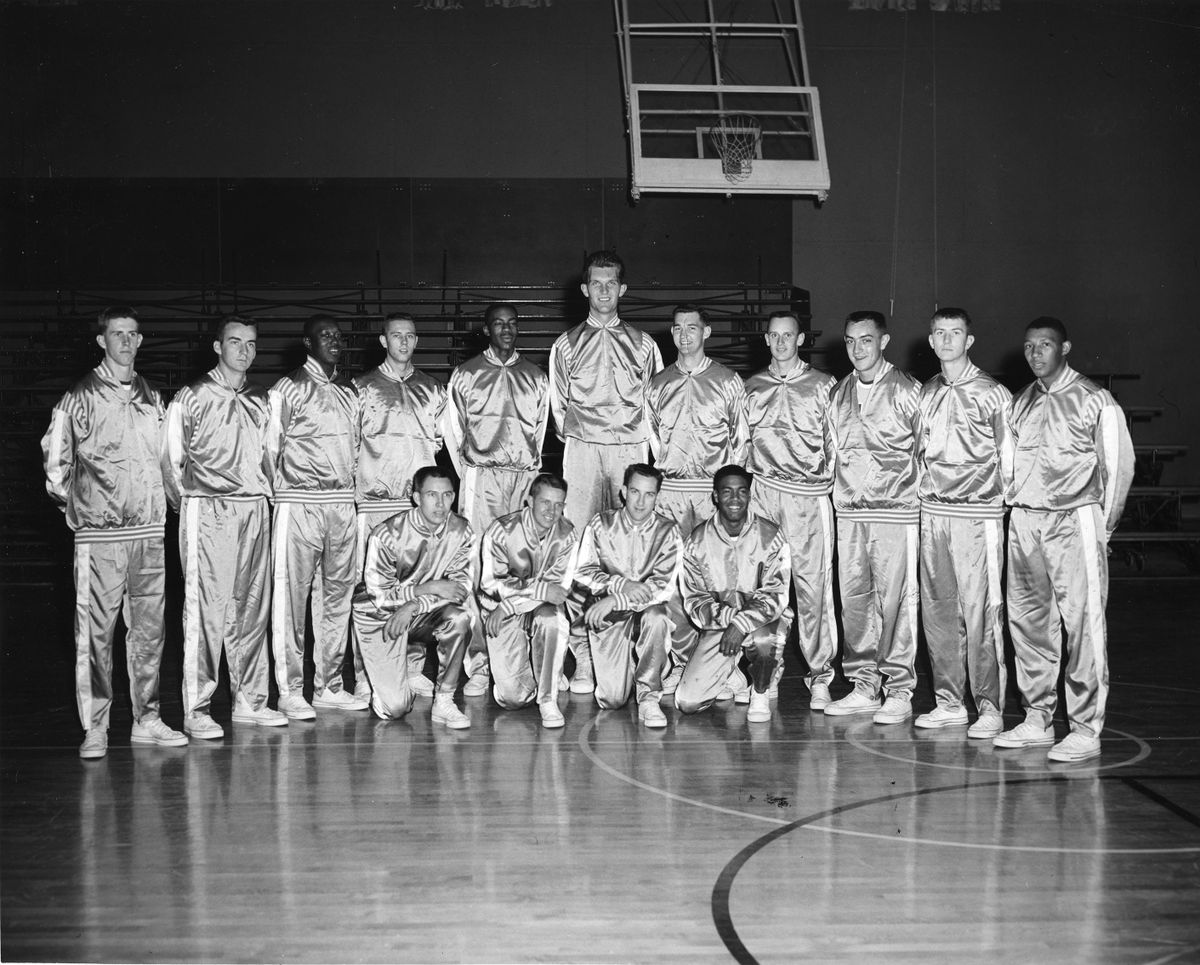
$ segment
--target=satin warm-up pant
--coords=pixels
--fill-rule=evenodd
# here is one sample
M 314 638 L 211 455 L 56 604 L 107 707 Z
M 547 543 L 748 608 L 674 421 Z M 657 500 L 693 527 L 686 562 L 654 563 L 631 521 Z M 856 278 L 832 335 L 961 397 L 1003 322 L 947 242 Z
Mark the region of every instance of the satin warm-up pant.
M 932 671 L 934 695 L 938 706 L 954 709 L 963 706 L 968 683 L 977 709 L 1002 711 L 1006 680 L 1003 634 L 1004 605 L 1001 582 L 1004 538 L 1002 519 L 975 519 L 944 516 L 923 512 L 921 522 L 920 559 L 920 594 L 922 619 Z
M 327 688 L 335 692 L 342 690 L 341 670 L 349 631 L 351 601 L 357 577 L 355 505 L 348 503 L 280 503 L 275 505 L 273 527 L 272 644 L 279 695 L 302 695 L 306 611 L 311 591 L 313 636 L 314 694 Z
M 74 550 L 75 604 L 75 674 L 77 706 L 84 729 L 108 729 L 112 698 L 112 645 L 117 616 L 121 613 L 126 627 L 126 657 L 133 715 L 135 722 L 159 717 L 159 674 L 165 636 L 164 623 L 165 551 L 162 535 L 123 542 L 76 541 Z
M 523 707 L 533 702 L 550 703 L 557 701 L 559 677 L 566 651 L 569 628 L 565 607 L 544 603 L 531 611 L 506 617 L 496 635 L 487 634 L 493 684 L 493 695 L 498 705 L 506 709 Z
M 1044 726 L 1049 726 L 1056 710 L 1058 681 L 1065 626 L 1066 642 L 1065 694 L 1070 728 L 1098 738 L 1103 730 L 1108 692 L 1107 638 L 1105 612 L 1108 590 L 1107 541 L 1101 507 L 1090 504 L 1071 511 L 1037 511 L 1015 508 L 1011 511 L 1008 548 L 1007 603 L 1018 685 L 1027 714 L 1037 715 Z
M 364 592 L 356 596 L 353 606 L 353 618 L 363 656 L 366 673 L 372 690 L 371 707 L 381 719 L 396 719 L 409 713 L 416 696 L 410 685 L 411 673 L 408 655 L 415 644 L 423 648 L 430 643 L 435 644 L 438 660 L 438 671 L 435 687 L 435 694 L 453 694 L 458 682 L 464 654 L 470 637 L 472 619 L 466 608 L 447 603 L 428 613 L 416 616 L 406 632 L 390 639 L 385 632 L 386 623 L 395 611 L 377 609 Z
M 270 616 L 270 517 L 266 498 L 242 499 L 184 497 L 180 510 L 179 548 L 184 577 L 183 642 L 183 701 L 185 714 L 209 713 L 211 700 L 217 685 L 222 649 L 226 652 L 232 695 L 240 694 L 253 709 L 262 709 L 268 698 L 268 674 L 267 633 Z
M 743 654 L 747 657 L 753 689 L 760 693 L 766 692 L 770 684 L 777 661 L 781 623 L 777 620 L 756 629 L 744 637 L 741 650 L 727 656 L 720 652 L 719 645 L 724 631 L 718 630 L 700 631 L 698 644 L 684 670 L 675 695 L 675 705 L 680 712 L 690 714 L 705 710 L 714 702 L 739 664 Z
M 915 686 L 915 660 L 919 592 L 917 578 L 919 524 L 855 520 L 842 517 L 838 522 L 838 567 L 844 633 L 843 672 L 858 690 L 875 698 L 883 687 L 888 695 L 911 696 Z
M 790 493 L 773 487 L 761 476 L 755 481 L 752 491 L 752 511 L 770 520 L 779 526 L 790 549 L 799 648 L 808 666 L 805 680 L 809 688 L 818 683 L 828 685 L 834 678 L 833 660 L 836 656 L 839 641 L 834 600 L 833 559 L 836 533 L 830 497 Z M 786 643 L 786 636 L 781 634 L 781 643 Z
M 522 509 L 529 490 L 530 484 L 537 474 L 537 470 L 510 470 L 482 467 L 465 466 L 459 496 L 459 513 L 468 520 L 474 533 L 480 537 L 495 520 Z
M 615 611 L 608 615 L 608 622 L 598 630 L 589 628 L 588 632 L 596 685 L 595 698 L 602 709 L 615 709 L 624 706 L 629 698 L 631 687 L 636 687 L 636 701 L 651 700 L 657 702 L 661 698 L 663 670 L 667 660 L 667 651 L 671 628 L 667 604 L 657 604 L 639 612 Z

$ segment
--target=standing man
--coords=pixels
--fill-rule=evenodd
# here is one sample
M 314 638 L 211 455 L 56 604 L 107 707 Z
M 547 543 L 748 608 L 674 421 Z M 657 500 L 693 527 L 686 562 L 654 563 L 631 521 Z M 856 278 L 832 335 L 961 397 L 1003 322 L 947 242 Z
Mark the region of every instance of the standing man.
M 493 692 L 496 702 L 505 709 L 521 708 L 536 700 L 544 728 L 562 728 L 564 719 L 557 705 L 559 679 L 569 630 L 565 607 L 575 573 L 577 537 L 573 527 L 562 515 L 569 488 L 563 478 L 544 472 L 533 480 L 525 509 L 496 520 L 484 535 L 481 551 L 480 606 L 486 614 L 485 627 L 494 683 Z
M 889 340 L 884 315 L 873 311 L 859 311 L 846 316 L 844 340 L 854 371 L 836 385 L 831 402 L 832 435 L 835 454 L 834 505 L 838 515 L 838 566 L 845 644 L 843 669 L 855 689 L 825 708 L 825 714 L 836 716 L 871 713 L 876 724 L 900 723 L 911 717 L 911 696 L 914 689 L 918 599 L 917 566 L 919 535 L 919 511 L 915 446 L 920 384 L 882 357 Z M 880 704 L 879 689 L 883 688 L 886 699 Z
M 63 396 L 54 408 L 48 430 L 41 441 L 48 492 L 65 513 L 67 525 L 74 533 L 76 684 L 77 706 L 86 735 L 78 751 L 82 759 L 105 757 L 112 700 L 112 642 L 117 615 L 125 610 L 127 664 L 133 713 L 131 742 L 172 746 L 187 745 L 187 737 L 161 721 L 159 707 L 159 673 L 164 643 L 165 499 L 158 458 L 164 409 L 160 394 L 133 370 L 142 338 L 135 310 L 116 306 L 100 312 L 96 340 L 105 355 L 100 364 Z
M 623 261 L 614 251 L 593 252 L 585 261 L 582 291 L 588 300 L 589 318 L 557 338 L 550 352 L 551 404 L 559 438 L 564 441 L 563 474 L 571 489 L 564 513 L 579 531 L 601 510 L 620 508 L 619 491 L 626 465 L 647 460 L 649 436 L 643 401 L 651 379 L 662 367 L 661 355 L 653 338 L 618 317 L 619 298 L 626 292 Z M 573 629 L 572 645 L 575 649 L 577 666 L 571 691 L 590 692 L 594 689 L 586 640 L 581 627 Z
M 592 519 L 581 536 L 576 581 L 597 598 L 585 613 L 595 676 L 597 702 L 602 709 L 618 709 L 627 702 L 632 684 L 636 686 L 639 719 L 650 728 L 666 727 L 667 720 L 659 705 L 670 632 L 667 601 L 675 594 L 682 548 L 678 525 L 655 511 L 663 476 L 662 472 L 645 464 L 633 464 L 626 469 L 621 495 L 624 505 L 621 510 L 605 510 Z
M 697 527 L 685 542 L 681 583 L 686 614 L 700 630 L 699 643 L 685 668 L 675 696 L 676 707 L 683 713 L 696 713 L 713 704 L 745 651 L 752 681 L 747 721 L 769 722 L 771 713 L 768 691 L 774 672 L 781 617 L 786 609 L 790 566 L 789 546 L 776 525 L 761 517 L 750 515 L 752 477 L 743 467 L 730 465 L 719 469 L 713 478 L 713 496 L 717 514 Z
M 269 411 L 267 390 L 247 381 L 247 373 L 255 358 L 257 329 L 253 320 L 231 315 L 220 322 L 213 348 L 218 360 L 215 369 L 179 391 L 167 411 L 167 430 L 162 451 L 162 473 L 169 504 L 180 514 L 179 547 L 184 579 L 183 643 L 184 730 L 190 737 L 219 740 L 225 732 L 209 713 L 224 648 L 228 663 L 234 722 L 284 727 L 288 717 L 268 707 L 267 631 L 270 614 L 270 525 L 268 501 L 271 491 L 264 454 Z
M 1099 756 L 1108 692 L 1107 644 L 1105 614 L 1108 587 L 1107 544 L 1121 516 L 1132 480 L 1134 454 L 1123 413 L 1109 392 L 1076 372 L 1065 360 L 1072 346 L 1061 320 L 1039 316 L 1025 330 L 1024 355 L 1036 379 L 1013 401 L 1010 418 L 1015 441 L 1015 466 L 1009 531 L 1007 601 L 1018 683 L 1026 713 L 1024 722 L 992 739 L 996 747 L 1050 746 L 1054 740 L 1052 723 L 1063 643 L 1060 626 L 1065 626 L 1067 659 L 1065 688 L 1070 732 L 1047 753 L 1050 761 L 1080 762 Z
M 920 393 L 920 426 L 917 445 L 921 510 L 920 582 L 923 625 L 930 658 L 936 706 L 914 720 L 919 729 L 967 725 L 965 698 L 968 682 L 978 715 L 967 731 L 968 738 L 993 738 L 1001 732 L 1006 678 L 1004 659 L 1002 574 L 1004 537 L 1004 497 L 1012 476 L 1012 441 L 1008 414 L 1012 393 L 969 361 L 968 352 L 975 340 L 967 311 L 949 306 L 936 312 L 931 320 L 929 342 L 939 360 L 942 372 L 925 383 Z
M 374 529 L 368 539 L 363 588 L 354 596 L 353 617 L 372 691 L 371 706 L 382 719 L 396 719 L 411 711 L 416 693 L 411 686 L 413 644 L 436 644 L 438 668 L 432 707 L 432 720 L 453 729 L 466 729 L 471 721 L 455 706 L 453 696 L 470 636 L 473 617 L 466 604 L 474 591 L 477 545 L 467 520 L 451 511 L 456 496 L 449 473 L 433 465 L 420 468 L 412 479 L 412 508 L 393 516 Z
M 357 390 L 336 368 L 344 343 L 336 320 L 318 314 L 305 323 L 303 341 L 308 354 L 305 365 L 280 379 L 270 391 L 270 422 L 266 441 L 268 461 L 274 475 L 274 500 L 272 636 L 280 710 L 292 719 L 315 719 L 314 707 L 365 711 L 368 702 L 344 691 L 340 674 L 347 641 L 351 599 L 357 579 L 355 508 L 354 503 L 359 419 Z M 310 592 L 313 599 L 314 700 L 311 706 L 303 697 L 305 622 Z
M 404 313 L 392 313 L 385 319 L 379 340 L 387 355 L 381 366 L 352 380 L 358 393 L 360 445 L 356 474 L 357 528 L 357 577 L 362 578 L 368 534 L 377 524 L 412 507 L 412 476 L 417 468 L 433 464 L 442 445 L 441 426 L 446 403 L 446 388 L 434 378 L 416 369 L 412 361 L 418 340 L 413 317 Z M 419 696 L 433 696 L 433 684 L 423 675 L 424 645 L 415 645 L 410 657 L 410 686 Z M 355 696 L 369 701 L 370 689 L 363 667 L 357 636 L 351 628 L 356 683 Z
M 832 576 L 835 530 L 830 494 L 833 486 L 833 446 L 831 421 L 831 393 L 837 381 L 829 374 L 813 368 L 797 356 L 805 337 L 795 313 L 786 310 L 771 313 L 765 338 L 773 360 L 768 367 L 746 381 L 748 423 L 750 427 L 748 466 L 755 474 L 752 511 L 778 524 L 790 549 L 799 647 L 808 667 L 805 679 L 810 691 L 810 711 L 823 711 L 830 702 L 829 686 L 834 676 L 833 662 L 839 645 Z M 782 652 L 775 674 L 782 671 Z

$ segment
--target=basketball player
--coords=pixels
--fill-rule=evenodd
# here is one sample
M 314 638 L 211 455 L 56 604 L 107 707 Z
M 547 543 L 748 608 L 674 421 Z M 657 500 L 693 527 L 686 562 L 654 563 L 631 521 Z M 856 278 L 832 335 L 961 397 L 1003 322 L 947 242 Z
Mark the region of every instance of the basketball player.
M 1065 691 L 1070 732 L 1048 752 L 1050 761 L 1081 762 L 1099 756 L 1108 692 L 1107 641 L 1105 615 L 1108 587 L 1107 544 L 1121 516 L 1133 475 L 1133 450 L 1123 413 L 1109 392 L 1076 372 L 1066 361 L 1073 345 L 1061 320 L 1039 316 L 1025 331 L 1024 355 L 1036 379 L 1012 402 L 1011 423 L 1016 446 L 1008 548 L 1007 605 L 1018 681 L 1026 720 L 992 739 L 996 747 L 1048 746 L 1054 742 L 1052 723 L 1063 643 L 1061 625 L 1066 627 Z
M 314 707 L 365 711 L 368 702 L 342 689 L 341 670 L 347 641 L 351 600 L 357 579 L 356 521 L 354 501 L 359 418 L 357 389 L 337 368 L 344 341 L 336 320 L 318 314 L 305 323 L 303 342 L 309 356 L 303 366 L 280 379 L 271 389 L 267 454 L 274 480 L 272 639 L 280 710 L 291 719 L 314 719 Z M 303 697 L 305 622 L 310 591 L 313 598 L 314 701 L 312 706 Z
M 889 339 L 883 314 L 862 310 L 846 317 L 843 339 L 854 370 L 835 387 L 831 401 L 832 440 L 835 454 L 834 503 L 838 516 L 838 566 L 845 644 L 842 669 L 855 686 L 849 694 L 826 705 L 825 714 L 836 716 L 871 713 L 876 724 L 895 724 L 911 718 L 911 696 L 914 688 L 918 598 L 917 571 L 919 515 L 915 445 L 920 384 L 882 357 Z M 881 686 L 887 698 L 880 704 Z
M 929 342 L 939 360 L 942 372 L 925 383 L 920 393 L 920 427 L 917 442 L 921 510 L 920 583 L 923 626 L 930 658 L 936 706 L 914 720 L 918 728 L 935 729 L 968 725 L 965 697 L 968 681 L 978 717 L 967 730 L 968 738 L 991 739 L 1001 732 L 1006 678 L 1003 648 L 1003 598 L 1002 593 L 1004 497 L 1012 471 L 1012 438 L 1007 417 L 1012 393 L 970 362 L 968 352 L 975 340 L 967 311 L 949 307 L 938 310 L 931 319 Z
M 645 464 L 634 464 L 626 468 L 621 494 L 623 509 L 603 511 L 593 518 L 581 534 L 576 581 L 597 598 L 585 613 L 595 676 L 597 704 L 605 710 L 625 706 L 632 684 L 636 686 L 639 719 L 650 728 L 666 727 L 667 719 L 659 705 L 670 631 L 667 601 L 676 590 L 682 545 L 677 523 L 655 512 L 663 473 Z
M 193 738 L 220 739 L 225 731 L 211 716 L 210 708 L 224 648 L 229 670 L 233 722 L 271 726 L 286 726 L 287 716 L 268 707 L 267 631 L 270 614 L 270 486 L 264 454 L 269 411 L 267 390 L 246 380 L 256 354 L 257 330 L 253 320 L 231 315 L 220 323 L 213 347 L 218 364 L 205 375 L 179 391 L 167 410 L 167 426 L 162 455 L 162 471 L 168 502 L 180 514 L 179 549 L 184 578 L 183 669 L 184 731 Z
M 96 759 L 106 756 L 112 695 L 112 642 L 117 615 L 124 610 L 127 664 L 133 713 L 132 743 L 185 746 L 188 738 L 160 720 L 159 673 L 164 643 L 165 499 L 158 459 L 164 410 L 160 393 L 134 371 L 135 358 L 142 341 L 137 313 L 132 308 L 114 307 L 100 312 L 96 340 L 105 355 L 100 364 L 63 396 L 53 409 L 50 425 L 41 442 L 48 493 L 63 510 L 74 538 L 76 685 L 77 708 L 86 734 L 78 752 L 82 759 Z

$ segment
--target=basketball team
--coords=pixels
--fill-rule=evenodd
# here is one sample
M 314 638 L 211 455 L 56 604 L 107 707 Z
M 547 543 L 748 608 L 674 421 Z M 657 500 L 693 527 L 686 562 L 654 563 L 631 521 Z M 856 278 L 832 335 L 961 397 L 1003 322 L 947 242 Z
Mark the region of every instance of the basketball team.
M 471 701 L 490 697 L 505 711 L 536 705 L 543 727 L 563 727 L 560 693 L 591 694 L 602 709 L 622 708 L 633 698 L 641 725 L 655 729 L 724 700 L 747 704 L 748 727 L 770 722 L 794 626 L 812 711 L 893 726 L 912 720 L 919 619 L 928 648 L 934 704 L 912 723 L 1017 750 L 1048 747 L 1049 760 L 1074 763 L 1099 756 L 1108 690 L 1106 647 L 1107 547 L 1132 481 L 1133 453 L 1124 415 L 1110 393 L 1069 366 L 1070 339 L 1060 320 L 1041 316 L 1024 328 L 1024 354 L 1035 380 L 1016 396 L 969 360 L 975 337 L 967 311 L 941 307 L 928 325 L 941 372 L 922 385 L 886 360 L 889 333 L 882 313 L 856 310 L 845 318 L 843 338 L 853 371 L 839 382 L 799 358 L 805 335 L 793 311 L 773 312 L 765 334 L 771 365 L 745 379 L 705 353 L 711 330 L 703 306 L 677 305 L 670 328 L 678 359 L 666 368 L 652 337 L 619 317 L 625 266 L 614 251 L 587 256 L 581 285 L 590 313 L 553 343 L 548 374 L 518 352 L 518 308 L 493 303 L 482 317 L 488 348 L 454 370 L 446 386 L 412 364 L 419 334 L 412 316 L 392 313 L 381 324 L 382 365 L 352 379 L 339 367 L 344 337 L 335 318 L 318 315 L 304 323 L 305 364 L 266 390 L 248 380 L 258 337 L 253 318 L 222 318 L 213 345 L 216 367 L 178 392 L 170 404 L 134 369 L 142 338 L 135 309 L 110 307 L 98 316 L 102 362 L 59 400 L 42 443 L 47 487 L 74 533 L 76 688 L 85 760 L 107 754 L 115 622 L 123 614 L 135 743 L 175 746 L 225 736 L 210 710 L 225 653 L 235 725 L 282 726 L 333 710 L 399 718 L 428 698 L 434 726 L 469 728 Z M 160 718 L 159 673 L 164 644 L 166 507 L 177 512 L 183 581 L 183 733 Z M 1024 714 L 1005 723 L 1006 621 Z M 540 470 L 550 418 L 564 446 L 562 476 Z M 1060 669 L 1065 675 L 1067 732 L 1054 733 Z M 305 646 L 311 610 L 313 692 L 305 697 Z M 833 699 L 837 653 L 850 692 Z M 435 463 L 444 445 L 455 473 Z M 272 664 L 278 707 L 268 705 Z

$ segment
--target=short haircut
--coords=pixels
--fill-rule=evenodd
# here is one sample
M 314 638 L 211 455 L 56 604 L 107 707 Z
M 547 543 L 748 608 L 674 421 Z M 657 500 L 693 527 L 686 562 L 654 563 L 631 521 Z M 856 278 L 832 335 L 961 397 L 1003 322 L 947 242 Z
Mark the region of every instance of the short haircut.
M 453 489 L 453 478 L 447 470 L 435 465 L 430 465 L 419 468 L 414 475 L 412 485 L 412 490 L 414 494 L 422 491 L 425 483 L 431 479 L 444 479 L 450 481 Z
M 304 325 L 303 334 L 304 338 L 311 339 L 315 337 L 318 327 L 330 322 L 337 324 L 336 320 L 331 316 L 327 314 L 317 314 L 307 319 Z
M 532 481 L 529 491 L 529 499 L 535 498 L 539 490 L 543 488 L 550 488 L 559 490 L 565 494 L 568 490 L 568 484 L 562 476 L 556 474 L 545 472 L 541 472 Z
M 1025 328 L 1025 334 L 1031 330 L 1040 328 L 1052 330 L 1057 333 L 1063 343 L 1069 340 L 1069 338 L 1065 324 L 1056 317 L 1048 316 L 1040 316 L 1029 323 Z
M 658 489 L 661 490 L 664 475 L 662 471 L 645 463 L 634 463 L 626 467 L 623 477 L 623 485 L 627 486 L 635 475 L 655 480 L 657 484 Z
M 617 281 L 623 283 L 625 274 L 625 266 L 623 261 L 614 250 L 605 249 L 590 253 L 585 259 L 583 271 L 583 277 L 586 282 L 590 281 L 590 269 L 595 268 L 615 268 L 617 272 Z
M 753 474 L 742 466 L 734 464 L 730 464 L 719 469 L 715 474 L 713 478 L 713 488 L 714 492 L 719 490 L 724 480 L 733 477 L 738 477 L 743 479 L 749 487 L 753 482 Z
M 236 314 L 224 316 L 218 321 L 215 330 L 215 338 L 219 342 L 224 340 L 228 328 L 236 324 L 254 328 L 257 334 L 257 324 L 256 320 Z
M 100 335 L 106 333 L 110 322 L 117 319 L 128 318 L 136 321 L 140 332 L 140 323 L 138 313 L 133 308 L 126 306 L 111 306 L 100 311 L 97 318 L 97 330 Z
M 672 323 L 680 314 L 697 314 L 705 326 L 710 325 L 710 319 L 707 311 L 698 305 L 691 303 L 680 303 L 675 306 L 672 311 Z
M 945 320 L 961 320 L 966 330 L 970 332 L 973 324 L 968 312 L 964 309 L 956 307 L 947 306 L 936 311 L 931 319 L 930 325 L 932 326 L 935 322 Z
M 382 334 L 386 335 L 388 330 L 389 323 L 393 321 L 407 321 L 413 324 L 415 330 L 415 320 L 412 315 L 406 312 L 395 311 L 388 314 L 384 319 L 382 325 Z
M 847 327 L 852 324 L 868 321 L 873 322 L 878 332 L 882 333 L 887 331 L 887 325 L 886 318 L 881 312 L 866 310 L 852 312 L 846 316 L 844 327 Z
M 514 304 L 507 302 L 495 302 L 488 305 L 484 311 L 483 316 L 483 320 L 485 327 L 491 324 L 494 314 L 505 309 L 512 311 L 515 318 L 519 318 L 519 312 Z
M 802 333 L 802 328 L 800 320 L 797 313 L 791 310 L 777 310 L 770 313 L 767 320 L 767 325 L 769 329 L 770 322 L 776 319 L 783 318 L 791 319 L 795 322 L 798 334 Z

